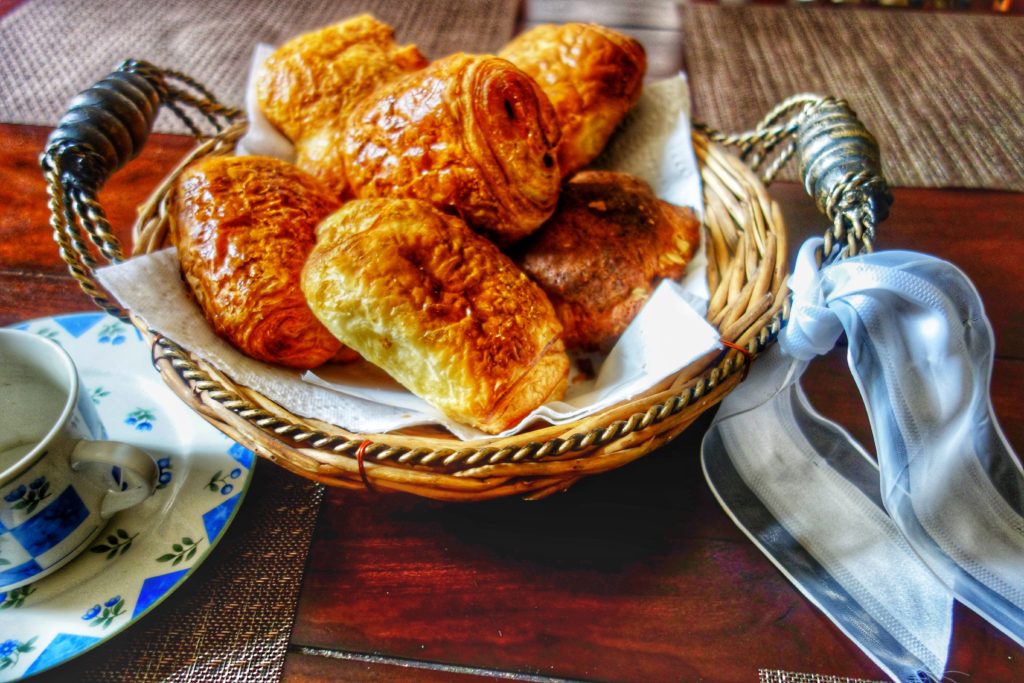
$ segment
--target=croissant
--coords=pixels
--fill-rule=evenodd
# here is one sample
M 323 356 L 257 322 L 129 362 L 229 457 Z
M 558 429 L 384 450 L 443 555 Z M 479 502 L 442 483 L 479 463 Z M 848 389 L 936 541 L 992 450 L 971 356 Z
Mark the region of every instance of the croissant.
M 476 234 L 459 218 L 441 212 L 421 200 L 383 199 L 352 200 L 319 224 L 316 244 L 302 273 L 302 288 L 313 311 L 334 335 L 413 392 L 454 419 L 494 434 L 520 422 L 535 407 L 564 394 L 569 362 L 560 337 L 561 328 L 544 293 L 487 239 Z
M 340 143 L 349 109 L 380 85 L 405 73 L 425 67 L 428 62 L 414 45 L 399 46 L 395 43 L 393 29 L 369 15 L 361 15 L 337 24 L 297 36 L 281 46 L 263 63 L 256 76 L 255 89 L 258 106 L 270 122 L 295 144 L 297 166 L 326 182 L 342 197 L 346 187 Z
M 646 68 L 646 54 L 642 45 L 630 37 L 604 27 L 592 24 L 569 23 L 562 25 L 542 25 L 520 34 L 499 52 L 499 56 L 507 59 L 536 79 L 555 107 L 562 129 L 562 138 L 558 150 L 558 161 L 563 177 L 568 177 L 594 159 L 604 147 L 613 131 L 640 96 Z
M 566 182 L 555 214 L 524 246 L 516 261 L 547 293 L 564 328 L 563 338 L 569 350 L 607 350 L 630 323 L 662 279 L 679 277 L 694 254 L 699 242 L 699 221 L 690 209 L 672 205 L 657 198 L 647 183 L 629 175 L 607 171 L 582 171 Z
M 171 197 L 170 236 L 177 248 L 183 275 L 214 331 L 244 353 L 261 361 L 309 369 L 336 357 L 342 346 L 309 310 L 299 286 L 302 266 L 315 241 L 315 225 L 339 205 L 328 189 L 314 179 L 288 163 L 271 158 L 207 156 L 192 164 L 180 175 Z
M 498 243 L 509 244 L 535 230 L 555 210 L 560 178 L 554 154 L 559 132 L 553 108 L 534 80 L 508 62 L 494 57 L 455 54 L 383 86 L 352 110 L 344 150 L 346 174 L 356 197 L 389 197 L 422 198 L 442 210 L 457 215 Z

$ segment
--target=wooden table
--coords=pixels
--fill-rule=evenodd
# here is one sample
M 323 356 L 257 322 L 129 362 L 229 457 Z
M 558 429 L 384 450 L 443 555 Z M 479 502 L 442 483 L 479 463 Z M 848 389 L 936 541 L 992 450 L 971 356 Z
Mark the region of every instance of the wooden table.
M 680 681 L 753 682 L 762 668 L 879 680 L 881 671 L 810 605 L 732 524 L 710 495 L 698 465 L 699 445 L 709 414 L 673 443 L 623 469 L 579 483 L 564 494 L 535 503 L 507 500 L 476 504 L 443 504 L 409 497 L 328 491 L 309 556 L 284 676 L 286 680 L 428 681 L 519 680 Z M 880 228 L 879 248 L 912 248 L 954 261 L 974 280 L 986 304 L 998 340 L 992 390 L 995 409 L 1011 444 L 1024 451 L 1024 282 L 1020 276 L 1024 252 L 1024 194 L 898 188 L 891 218 Z M 0 123 L 0 324 L 93 308 L 66 271 L 49 236 L 46 194 L 36 162 L 48 129 Z M 1024 652 L 983 620 L 957 605 L 949 680 L 1007 681 L 1024 680 Z M 135 208 L 192 144 L 185 138 L 156 134 L 141 157 L 115 176 L 101 195 L 117 234 L 126 242 Z M 816 405 L 870 445 L 867 420 L 840 349 L 813 364 L 803 383 Z M 662 17 L 626 13 L 618 23 L 646 42 L 656 74 L 680 67 L 677 30 Z M 781 202 L 796 248 L 803 239 L 824 230 L 824 222 L 797 184 L 776 184 L 771 193 Z M 587 10 L 587 3 L 552 3 L 555 7 Z M 535 13 L 524 16 L 525 23 L 550 18 Z

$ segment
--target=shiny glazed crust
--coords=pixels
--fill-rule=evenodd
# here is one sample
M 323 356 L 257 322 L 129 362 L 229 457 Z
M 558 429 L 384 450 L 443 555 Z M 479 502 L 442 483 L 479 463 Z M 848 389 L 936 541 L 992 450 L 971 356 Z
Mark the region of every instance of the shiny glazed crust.
M 555 107 L 562 129 L 562 139 L 558 149 L 558 160 L 563 176 L 567 177 L 593 160 L 604 147 L 611 134 L 640 96 L 646 67 L 646 56 L 643 46 L 632 38 L 607 28 L 591 24 L 570 23 L 562 25 L 542 25 L 518 35 L 498 54 L 518 66 L 536 79 Z
M 319 224 L 316 243 L 303 272 L 302 287 L 312 310 L 336 336 L 409 389 L 452 418 L 493 434 L 515 425 L 537 406 L 563 395 L 567 381 L 568 359 L 559 336 L 561 328 L 545 295 L 489 241 L 471 231 L 459 218 L 444 214 L 422 201 L 372 199 L 351 201 Z
M 699 244 L 699 221 L 689 208 L 678 207 L 658 199 L 648 185 L 640 179 L 621 173 L 602 171 L 583 171 L 566 182 L 555 214 L 525 245 L 517 261 L 548 295 L 564 328 L 563 339 L 570 350 L 608 349 L 633 319 L 661 280 L 680 277 Z
M 493 57 L 456 54 L 432 63 L 429 67 L 383 86 L 351 112 L 344 150 L 346 174 L 356 197 L 401 197 L 422 199 L 447 212 L 460 216 L 473 228 L 483 232 L 500 244 L 509 244 L 535 230 L 555 210 L 560 178 L 554 154 L 560 131 L 551 104 L 532 79 L 509 62 Z
M 302 266 L 314 243 L 316 224 L 339 205 L 328 189 L 292 165 L 272 158 L 205 156 L 182 172 L 171 195 L 170 236 L 178 251 L 182 272 L 196 299 L 217 334 L 248 355 L 259 360 L 299 368 L 314 368 L 338 355 L 342 345 L 310 312 L 299 285 Z
M 429 62 L 414 45 L 400 46 L 395 43 L 393 29 L 368 15 L 360 15 L 334 25 L 297 36 L 281 46 L 266 60 L 257 74 L 255 85 L 258 106 L 272 124 L 296 145 L 296 165 L 328 183 L 337 192 L 342 193 L 346 186 L 338 142 L 350 109 L 382 84 L 408 72 L 423 68 Z

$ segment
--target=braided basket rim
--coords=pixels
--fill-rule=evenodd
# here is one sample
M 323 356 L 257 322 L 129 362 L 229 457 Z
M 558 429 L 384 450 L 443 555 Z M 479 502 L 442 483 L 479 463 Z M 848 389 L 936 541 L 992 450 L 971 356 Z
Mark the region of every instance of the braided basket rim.
M 692 139 L 703 183 L 708 283 L 711 296 L 706 317 L 718 330 L 725 350 L 698 360 L 644 394 L 567 425 L 544 427 L 509 436 L 462 443 L 451 435 L 417 427 L 386 434 L 355 434 L 342 428 L 293 415 L 254 390 L 238 384 L 173 341 L 150 330 L 143 319 L 122 308 L 94 278 L 100 259 L 117 264 L 126 258 L 96 193 L 109 176 L 142 150 L 157 106 L 165 106 L 200 140 L 142 205 L 133 232 L 133 255 L 154 252 L 166 241 L 168 220 L 165 197 L 178 175 L 198 155 L 231 153 L 247 125 L 242 110 L 219 103 L 206 88 L 184 73 L 129 59 L 74 100 L 55 129 L 40 160 L 49 195 L 50 224 L 61 255 L 74 279 L 102 310 L 136 326 L 152 345 L 153 361 L 165 381 L 186 404 L 229 437 L 307 478 L 338 486 L 404 491 L 447 500 L 476 500 L 513 494 L 541 497 L 566 488 L 583 477 L 624 465 L 675 437 L 740 382 L 752 359 L 774 341 L 789 315 L 787 236 L 781 211 L 765 190 L 778 171 L 797 154 L 808 192 L 832 224 L 816 254 L 820 266 L 873 249 L 875 227 L 887 214 L 893 199 L 882 174 L 878 144 L 844 100 L 810 93 L 795 94 L 777 105 L 749 132 L 729 135 L 695 122 Z M 114 118 L 137 134 L 106 125 L 113 115 L 100 92 L 130 93 L 132 105 Z M 211 138 L 191 116 L 198 115 L 217 132 Z
M 129 312 L 130 319 L 151 344 L 155 366 L 176 394 L 209 422 L 256 453 L 306 477 L 332 485 L 399 490 L 445 499 L 478 499 L 516 493 L 538 496 L 563 489 L 581 477 L 617 467 L 645 454 L 679 433 L 738 384 L 750 360 L 773 342 L 788 313 L 786 290 L 786 234 L 781 212 L 753 171 L 730 151 L 697 128 L 692 136 L 703 182 L 706 214 L 704 226 L 712 297 L 708 318 L 732 347 L 688 365 L 653 390 L 576 422 L 533 429 L 511 436 L 462 441 L 450 434 L 415 428 L 382 434 L 362 434 L 293 414 L 253 390 L 237 383 L 178 343 L 154 332 L 137 316 Z M 195 159 L 210 154 L 230 154 L 246 127 L 244 120 L 199 144 L 169 173 L 141 207 L 133 232 L 132 256 L 152 252 L 165 245 L 168 219 L 165 199 L 177 176 Z

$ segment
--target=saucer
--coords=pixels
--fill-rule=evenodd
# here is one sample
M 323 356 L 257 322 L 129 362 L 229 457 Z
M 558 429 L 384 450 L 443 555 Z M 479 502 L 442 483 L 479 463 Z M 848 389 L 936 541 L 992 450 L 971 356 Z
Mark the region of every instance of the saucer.
M 102 313 L 81 313 L 39 319 L 12 326 L 50 338 L 61 344 L 76 362 L 86 391 L 96 406 L 111 440 L 126 442 L 151 454 L 159 465 L 159 479 L 155 495 L 135 508 L 116 514 L 89 548 L 59 571 L 31 584 L 0 593 L 0 682 L 44 671 L 88 651 L 129 627 L 168 596 L 207 558 L 235 515 L 251 479 L 254 456 L 193 413 L 165 386 L 152 366 L 150 349 L 134 327 Z

